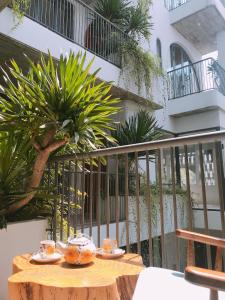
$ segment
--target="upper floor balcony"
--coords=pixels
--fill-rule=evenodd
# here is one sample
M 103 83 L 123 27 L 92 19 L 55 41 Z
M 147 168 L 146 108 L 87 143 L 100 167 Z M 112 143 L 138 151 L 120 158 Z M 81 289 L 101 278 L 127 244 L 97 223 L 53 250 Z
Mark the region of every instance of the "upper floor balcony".
M 121 66 L 120 57 L 118 53 L 118 49 L 122 43 L 128 39 L 128 37 L 122 30 L 99 14 L 89 6 L 83 2 L 78 0 L 68 1 L 70 0 L 57 0 L 51 1 L 47 0 L 32 0 L 29 8 L 26 12 L 26 16 L 46 27 L 52 31 L 98 56 L 111 63 L 119 67 Z
M 181 67 L 168 72 L 168 90 L 169 106 L 169 114 L 172 116 L 178 116 L 199 111 L 211 110 L 216 108 L 225 109 L 224 97 L 225 95 L 225 70 L 212 58 L 208 58 L 198 62 Z
M 126 78 L 122 78 L 121 73 L 121 57 L 118 50 L 121 44 L 127 40 L 128 36 L 116 26 L 100 15 L 93 9 L 86 4 L 79 0 L 31 0 L 30 5 L 21 23 L 15 26 L 15 19 L 10 8 L 6 8 L 0 12 L 0 38 L 1 50 L 0 65 L 12 58 L 19 60 L 22 67 L 26 68 L 26 61 L 22 53 L 24 53 L 34 60 L 38 60 L 41 52 L 46 54 L 49 50 L 55 59 L 59 59 L 60 55 L 72 51 L 76 53 L 80 51 L 86 52 L 87 61 L 94 59 L 91 72 L 100 68 L 98 75 L 99 81 L 109 81 L 114 82 L 112 92 L 117 97 L 133 101 L 153 109 L 161 108 L 159 105 L 150 100 L 144 89 L 140 93 L 134 81 L 130 80 L 128 86 Z
M 205 54 L 217 50 L 217 45 L 216 40 L 217 34 L 225 29 L 225 0 L 197 0 L 199 1 L 191 0 L 165 0 L 165 7 L 169 10 L 170 14 L 170 22 L 176 29 L 180 33 L 188 40 L 203 54 Z

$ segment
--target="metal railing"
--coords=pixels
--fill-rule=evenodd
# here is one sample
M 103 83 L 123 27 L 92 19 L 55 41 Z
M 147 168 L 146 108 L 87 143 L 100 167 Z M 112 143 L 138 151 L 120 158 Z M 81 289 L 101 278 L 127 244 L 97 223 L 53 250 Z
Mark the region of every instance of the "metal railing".
M 208 233 L 216 226 L 222 228 L 216 233 L 225 237 L 224 200 L 225 199 L 223 161 L 224 156 L 222 144 L 225 137 L 225 131 L 162 140 L 148 143 L 97 150 L 91 153 L 59 156 L 50 161 L 45 177 L 49 192 L 55 195 L 52 224 L 52 234 L 54 239 L 65 239 L 70 235 L 79 230 L 92 235 L 97 246 L 101 246 L 102 239 L 107 237 L 116 238 L 121 247 L 126 247 L 127 252 L 134 251 L 142 254 L 145 264 L 150 265 L 160 266 L 182 270 L 185 265 L 185 252 L 186 246 L 176 239 L 175 231 L 178 227 Z M 217 208 L 217 216 L 213 218 L 218 224 L 211 223 L 211 212 L 209 208 L 213 206 Z M 212 254 L 208 248 L 204 264 L 211 266 Z
M 170 11 L 171 11 L 191 1 L 189 0 L 165 0 L 164 3 L 165 3 L 165 7 Z
M 192 64 L 188 64 L 182 67 L 172 70 L 167 73 L 168 77 L 168 91 L 169 93 L 168 98 L 171 99 L 179 98 L 188 95 L 205 91 L 207 90 L 216 89 L 225 95 L 225 70 L 212 58 L 208 58 Z
M 120 46 L 128 37 L 125 33 L 112 23 L 100 15 L 86 4 L 78 0 L 31 0 L 30 7 L 26 12 L 26 16 L 60 35 L 65 38 L 88 50 L 98 56 L 117 66 L 121 66 L 121 59 L 118 50 Z

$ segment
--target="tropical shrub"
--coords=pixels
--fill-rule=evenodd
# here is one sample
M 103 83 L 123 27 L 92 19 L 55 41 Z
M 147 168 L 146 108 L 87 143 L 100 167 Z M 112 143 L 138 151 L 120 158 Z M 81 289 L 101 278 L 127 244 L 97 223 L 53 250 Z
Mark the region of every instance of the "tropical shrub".
M 120 101 L 110 96 L 111 85 L 107 83 L 96 83 L 98 70 L 90 74 L 90 70 L 93 61 L 86 65 L 86 55 L 69 53 L 68 57 L 61 55 L 59 62 L 55 62 L 49 52 L 47 59 L 42 55 L 39 63 L 35 63 L 28 58 L 29 69 L 27 73 L 23 72 L 14 59 L 3 71 L 5 84 L 1 86 L 0 103 L 0 132 L 6 134 L 13 131 L 17 137 L 17 133 L 22 136 L 21 141 L 28 141 L 33 153 L 30 176 L 24 178 L 24 195 L 17 201 L 10 201 L 1 206 L 0 211 L 0 216 L 7 216 L 11 215 L 29 203 L 35 196 L 39 187 L 46 165 L 50 156 L 55 154 L 66 146 L 67 150 L 74 153 L 81 151 L 87 151 L 102 147 L 106 144 L 106 140 L 114 141 L 109 132 L 113 129 L 111 116 L 119 110 L 116 104 Z

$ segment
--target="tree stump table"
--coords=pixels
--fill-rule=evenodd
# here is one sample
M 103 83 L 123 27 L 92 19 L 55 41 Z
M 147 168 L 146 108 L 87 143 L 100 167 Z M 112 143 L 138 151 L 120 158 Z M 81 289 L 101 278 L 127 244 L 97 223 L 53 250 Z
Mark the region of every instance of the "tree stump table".
M 52 264 L 38 264 L 31 260 L 31 254 L 25 254 L 20 256 L 15 257 L 13 261 L 13 275 L 8 279 L 9 293 L 9 300 L 92 300 L 96 299 L 105 300 L 131 300 L 135 288 L 139 273 L 144 269 L 142 258 L 136 254 L 125 254 L 122 258 L 110 260 L 96 257 L 93 263 L 85 266 L 78 266 L 68 265 L 62 258 L 59 262 Z

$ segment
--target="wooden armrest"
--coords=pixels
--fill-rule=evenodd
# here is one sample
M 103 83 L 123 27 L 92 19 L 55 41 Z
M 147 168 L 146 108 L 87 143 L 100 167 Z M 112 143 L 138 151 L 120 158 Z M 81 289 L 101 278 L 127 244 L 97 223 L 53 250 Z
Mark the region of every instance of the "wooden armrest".
M 176 235 L 180 238 L 186 239 L 192 241 L 198 242 L 215 246 L 222 248 L 225 248 L 225 239 L 210 236 L 183 230 L 178 229 L 177 231 L 176 229 Z
M 197 285 L 205 287 L 210 289 L 217 290 L 225 291 L 225 273 L 220 272 L 206 269 L 204 269 L 190 266 L 185 269 L 185 279 L 190 282 Z

